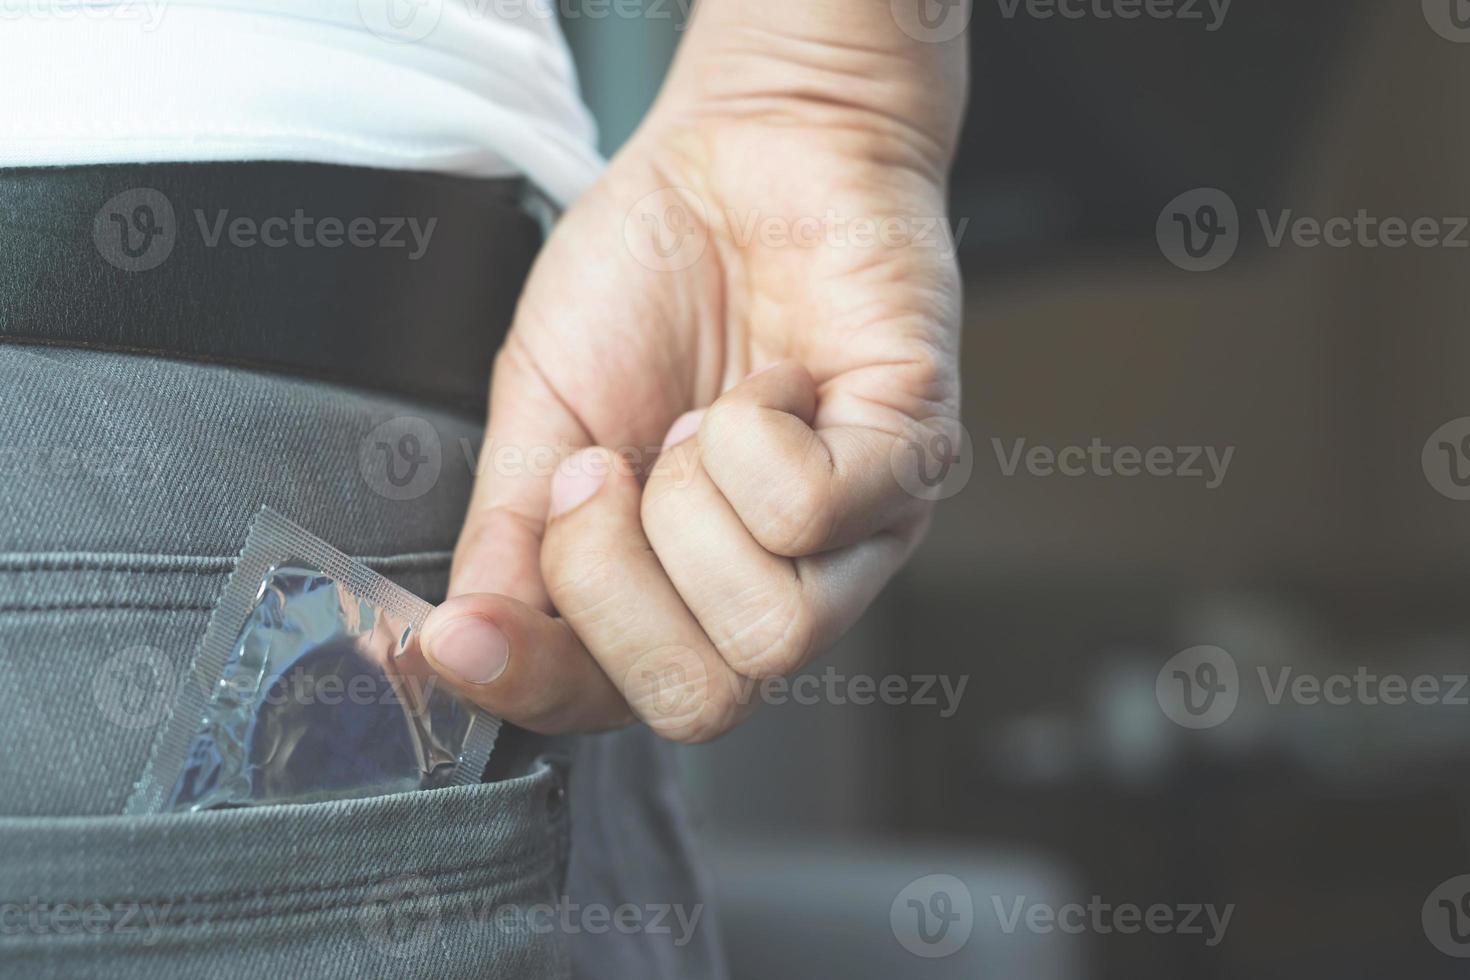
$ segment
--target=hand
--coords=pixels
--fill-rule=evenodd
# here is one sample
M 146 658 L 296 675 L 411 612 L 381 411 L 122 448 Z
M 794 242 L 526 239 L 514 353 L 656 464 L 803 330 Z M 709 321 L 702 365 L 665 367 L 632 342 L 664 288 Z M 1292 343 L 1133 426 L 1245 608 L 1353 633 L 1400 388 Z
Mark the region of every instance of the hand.
M 422 641 L 431 661 L 464 694 L 510 721 L 543 733 L 603 731 L 639 718 L 671 740 L 699 742 L 725 732 L 749 711 L 753 682 L 798 670 L 849 627 L 909 555 L 927 527 L 930 504 L 902 489 L 889 462 L 896 443 L 919 437 L 922 419 L 957 417 L 960 289 L 945 217 L 946 177 L 961 107 L 964 71 L 962 47 L 918 44 L 887 21 L 887 3 L 853 2 L 819 15 L 823 32 L 882 39 L 852 46 L 808 40 L 816 22 L 783 0 L 763 19 L 752 0 L 733 5 L 710 0 L 691 30 L 658 106 L 598 182 L 561 220 L 538 260 L 495 368 L 482 466 L 455 558 L 450 595 L 425 624 Z

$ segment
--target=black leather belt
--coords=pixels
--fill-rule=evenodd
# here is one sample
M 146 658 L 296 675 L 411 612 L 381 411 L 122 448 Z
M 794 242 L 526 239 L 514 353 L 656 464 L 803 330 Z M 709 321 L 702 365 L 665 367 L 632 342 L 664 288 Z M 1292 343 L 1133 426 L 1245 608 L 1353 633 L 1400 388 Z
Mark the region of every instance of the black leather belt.
M 400 394 L 477 414 L 484 410 L 490 364 L 509 326 L 519 293 L 542 239 L 541 223 L 528 211 L 525 181 L 481 179 L 314 164 L 250 162 L 217 164 L 158 164 L 0 169 L 0 340 L 85 347 L 218 362 L 301 375 Z

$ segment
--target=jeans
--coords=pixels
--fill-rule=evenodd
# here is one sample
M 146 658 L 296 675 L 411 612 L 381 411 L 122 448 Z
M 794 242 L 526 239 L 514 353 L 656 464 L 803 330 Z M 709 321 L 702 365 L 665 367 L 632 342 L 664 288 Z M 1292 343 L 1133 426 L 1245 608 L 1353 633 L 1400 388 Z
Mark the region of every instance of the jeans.
M 510 730 L 491 762 L 491 781 L 472 786 L 370 799 L 134 818 L 119 815 L 144 766 L 176 681 L 189 664 L 254 513 L 265 504 L 433 602 L 444 595 L 453 541 L 471 490 L 481 431 L 471 420 L 387 395 L 236 368 L 92 351 L 0 344 L 0 672 L 0 976 L 108 976 L 579 977 L 722 977 L 720 948 L 665 748 L 643 727 L 594 738 L 552 740 Z

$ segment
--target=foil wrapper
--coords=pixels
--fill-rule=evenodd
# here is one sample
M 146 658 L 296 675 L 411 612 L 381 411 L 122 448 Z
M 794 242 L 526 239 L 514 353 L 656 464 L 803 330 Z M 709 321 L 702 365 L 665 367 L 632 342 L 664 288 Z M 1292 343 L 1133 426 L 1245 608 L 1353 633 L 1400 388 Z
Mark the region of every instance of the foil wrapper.
M 416 638 L 430 605 L 267 509 L 255 520 L 239 563 L 214 612 L 190 674 L 183 683 L 126 813 L 147 813 L 332 800 L 425 790 L 479 782 L 499 728 L 499 720 L 460 699 L 425 662 Z

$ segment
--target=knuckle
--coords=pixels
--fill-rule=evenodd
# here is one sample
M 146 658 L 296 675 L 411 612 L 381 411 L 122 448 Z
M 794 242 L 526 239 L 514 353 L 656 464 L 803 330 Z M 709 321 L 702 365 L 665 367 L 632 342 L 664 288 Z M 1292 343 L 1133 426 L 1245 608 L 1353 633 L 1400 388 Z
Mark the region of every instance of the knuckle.
M 904 370 L 907 390 L 922 393 L 926 400 L 944 405 L 957 403 L 959 384 L 956 357 L 947 340 L 926 336 L 916 337 L 910 347 Z M 929 414 L 941 414 L 932 409 Z
M 685 647 L 652 650 L 636 661 L 627 678 L 627 700 L 642 720 L 660 737 L 679 743 L 694 744 L 710 741 L 732 728 L 739 719 L 739 704 L 731 685 L 722 683 L 706 668 L 704 659 Z
M 829 486 L 818 480 L 805 478 L 768 496 L 746 522 L 753 536 L 768 552 L 785 557 L 801 557 L 822 550 L 832 538 L 834 522 Z
M 571 555 L 549 553 L 543 556 L 542 571 L 548 594 L 564 616 L 575 615 L 578 610 L 597 604 L 618 593 L 626 579 L 621 563 L 613 553 L 602 549 L 586 549 Z
M 719 451 L 728 451 L 744 435 L 750 431 L 750 426 L 758 421 L 758 413 L 754 406 L 725 397 L 718 400 L 707 410 L 701 424 L 700 440 Z
M 715 432 L 709 443 L 708 470 L 750 532 L 766 551 L 785 557 L 801 557 L 824 549 L 832 538 L 836 523 L 829 461 L 823 458 L 824 449 L 816 439 L 802 450 L 788 444 L 777 452 L 779 441 L 747 442 L 742 439 L 763 423 L 758 414 L 745 405 L 734 404 L 715 407 L 706 418 L 705 425 Z
M 717 645 L 721 655 L 732 669 L 745 678 L 759 680 L 783 676 L 797 670 L 809 660 L 814 652 L 816 631 L 814 618 L 808 604 L 796 594 L 770 605 L 751 621 L 736 628 Z
M 690 473 L 684 464 L 685 455 L 682 450 L 670 455 L 676 457 L 668 460 L 661 459 L 645 485 L 640 504 L 640 518 L 646 530 L 652 531 L 678 521 L 686 506 L 687 492 L 690 485 Z
M 714 740 L 733 728 L 738 720 L 734 698 L 726 696 L 708 698 L 698 710 L 681 715 L 660 716 L 656 715 L 645 718 L 646 723 L 660 737 L 679 744 L 692 745 L 703 744 Z

